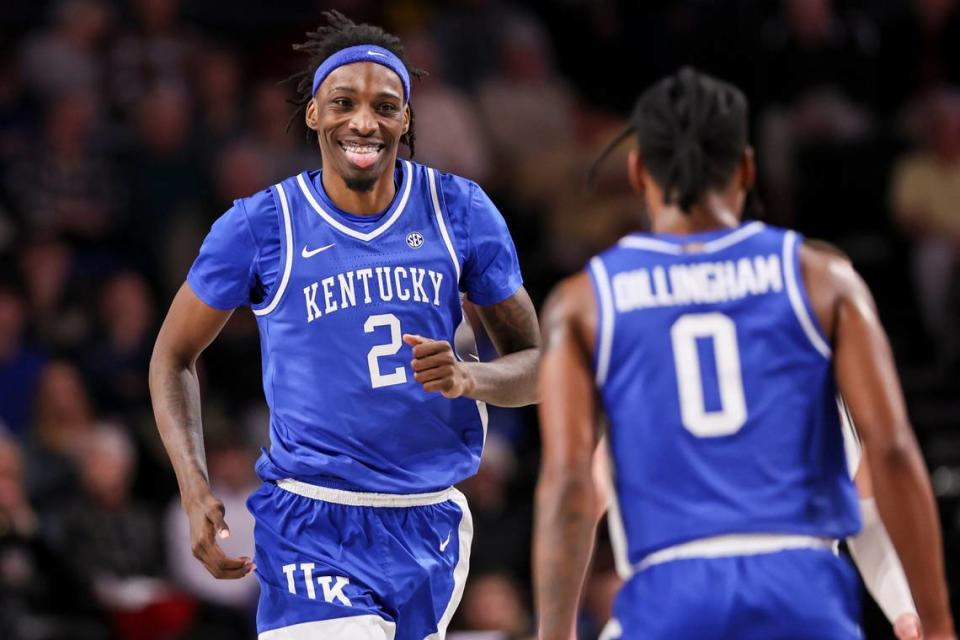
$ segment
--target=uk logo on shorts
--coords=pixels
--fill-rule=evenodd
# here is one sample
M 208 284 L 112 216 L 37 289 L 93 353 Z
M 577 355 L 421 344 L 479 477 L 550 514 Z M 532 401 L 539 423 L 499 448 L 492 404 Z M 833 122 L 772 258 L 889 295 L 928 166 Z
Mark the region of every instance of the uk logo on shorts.
M 424 238 L 422 234 L 418 232 L 412 232 L 407 235 L 406 240 L 407 245 L 414 249 L 420 248 L 424 242 Z

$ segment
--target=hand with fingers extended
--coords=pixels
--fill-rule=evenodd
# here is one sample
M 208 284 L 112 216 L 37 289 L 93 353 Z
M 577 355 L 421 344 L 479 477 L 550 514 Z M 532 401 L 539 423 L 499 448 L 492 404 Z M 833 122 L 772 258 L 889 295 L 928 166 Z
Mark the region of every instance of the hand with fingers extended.
M 236 579 L 244 577 L 256 568 L 249 556 L 227 557 L 216 540 L 229 538 L 229 529 L 224 519 L 225 510 L 222 502 L 213 495 L 208 489 L 197 495 L 184 498 L 183 503 L 190 525 L 191 545 L 193 554 L 216 579 Z
M 471 394 L 475 388 L 475 381 L 468 368 L 458 360 L 449 342 L 429 339 L 418 335 L 404 334 L 402 340 L 413 348 L 413 358 L 411 362 L 415 380 L 428 392 L 439 392 L 446 398 L 451 399 Z

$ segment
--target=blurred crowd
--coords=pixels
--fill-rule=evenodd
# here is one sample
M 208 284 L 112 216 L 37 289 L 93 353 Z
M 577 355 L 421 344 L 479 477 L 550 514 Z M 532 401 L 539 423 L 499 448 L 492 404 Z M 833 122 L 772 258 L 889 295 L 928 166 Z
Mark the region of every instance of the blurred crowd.
M 620 129 L 641 87 L 684 63 L 739 83 L 751 100 L 753 137 L 763 175 L 749 214 L 833 242 L 848 253 L 873 287 L 898 357 L 910 406 L 941 503 L 954 591 L 960 589 L 960 432 L 955 428 L 960 399 L 960 0 L 710 0 L 509 2 L 505 0 L 272 2 L 196 0 L 64 0 L 0 5 L 0 631 L 14 640 L 252 637 L 256 580 L 216 581 L 192 557 L 174 478 L 153 424 L 146 374 L 155 333 L 210 224 L 236 199 L 319 163 L 319 152 L 300 121 L 290 122 L 292 88 L 279 82 L 306 64 L 289 47 L 317 24 L 321 9 L 338 8 L 356 21 L 372 21 L 402 36 L 412 64 L 431 74 L 413 87 L 417 160 L 479 181 L 503 211 L 518 247 L 528 289 L 539 303 L 551 285 L 627 231 L 645 225 L 641 209 L 625 180 L 622 149 L 599 168 L 592 186 L 584 179 L 599 150 Z M 494 410 L 481 472 L 463 484 L 477 524 L 469 584 L 453 626 L 463 638 L 526 638 L 532 633 L 529 539 L 538 442 L 534 410 Z M 211 480 L 226 509 L 229 554 L 252 552 L 252 522 L 243 501 L 257 483 L 252 462 L 267 440 L 257 332 L 252 313 L 239 311 L 202 359 L 203 411 Z M 581 616 L 582 638 L 596 638 L 608 617 L 618 582 L 602 531 Z

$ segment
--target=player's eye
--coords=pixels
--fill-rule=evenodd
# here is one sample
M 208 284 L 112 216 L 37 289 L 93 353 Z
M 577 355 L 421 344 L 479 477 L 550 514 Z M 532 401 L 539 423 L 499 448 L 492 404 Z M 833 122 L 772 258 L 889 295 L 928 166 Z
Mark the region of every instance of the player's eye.
M 400 108 L 396 104 L 387 102 L 389 103 L 382 103 L 379 107 L 379 111 L 386 114 L 392 114 L 398 112 Z
M 348 108 L 352 106 L 352 103 L 350 99 L 343 97 L 337 97 L 339 98 L 334 98 L 331 102 L 335 105 L 342 108 Z

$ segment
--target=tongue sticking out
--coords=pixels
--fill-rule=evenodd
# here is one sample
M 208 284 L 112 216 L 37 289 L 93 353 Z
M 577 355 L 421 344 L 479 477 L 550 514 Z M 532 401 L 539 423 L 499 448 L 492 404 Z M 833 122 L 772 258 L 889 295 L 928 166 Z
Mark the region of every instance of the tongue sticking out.
M 348 160 L 356 166 L 362 169 L 365 169 L 373 165 L 376 161 L 379 154 L 375 151 L 361 152 L 346 150 L 345 152 Z

